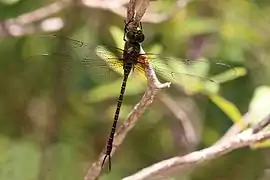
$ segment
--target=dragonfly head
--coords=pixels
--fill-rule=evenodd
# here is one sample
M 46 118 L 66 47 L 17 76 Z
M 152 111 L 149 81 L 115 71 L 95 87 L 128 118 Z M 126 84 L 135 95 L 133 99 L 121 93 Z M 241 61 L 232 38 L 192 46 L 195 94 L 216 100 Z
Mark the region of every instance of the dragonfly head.
M 144 41 L 145 37 L 142 31 L 143 30 L 131 30 L 126 33 L 126 38 L 127 36 L 128 41 L 133 42 L 135 42 L 140 43 Z

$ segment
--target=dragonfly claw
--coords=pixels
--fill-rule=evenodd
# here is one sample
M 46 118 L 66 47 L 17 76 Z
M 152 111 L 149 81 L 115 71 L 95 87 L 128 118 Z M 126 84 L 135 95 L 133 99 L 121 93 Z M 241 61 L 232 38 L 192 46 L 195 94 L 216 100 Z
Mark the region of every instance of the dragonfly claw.
M 102 162 L 101 168 L 103 168 L 105 164 L 107 158 L 108 156 L 108 160 L 109 166 L 108 164 L 109 168 L 109 171 L 111 171 L 111 155 L 109 154 L 105 154 L 105 156 Z

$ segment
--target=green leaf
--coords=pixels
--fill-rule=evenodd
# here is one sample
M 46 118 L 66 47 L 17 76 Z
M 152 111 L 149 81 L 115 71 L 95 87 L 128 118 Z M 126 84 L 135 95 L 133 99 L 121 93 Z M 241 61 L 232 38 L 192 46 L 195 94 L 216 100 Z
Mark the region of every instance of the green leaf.
M 224 83 L 235 79 L 239 77 L 245 76 L 247 73 L 246 68 L 240 67 L 236 67 L 238 68 L 233 68 L 219 74 L 212 77 L 211 79 L 213 79 L 220 83 Z
M 249 111 L 249 115 L 251 120 L 249 123 L 252 125 L 254 125 L 265 118 L 270 112 L 270 87 L 268 86 L 261 86 L 257 88 L 256 89 L 252 99 L 250 103 Z M 257 144 L 250 146 L 253 148 L 261 148 L 270 147 L 270 142 L 269 140 L 261 143 L 257 143 Z M 262 131 L 270 131 L 270 127 L 266 128 Z
M 270 113 L 270 87 L 268 86 L 261 86 L 257 88 L 256 88 L 255 92 L 250 103 L 249 110 L 252 114 L 252 122 L 249 123 L 255 124 L 262 120 L 265 117 Z
M 220 96 L 216 94 L 214 95 L 210 95 L 209 97 L 223 112 L 235 123 L 239 121 L 242 117 L 241 113 L 237 107 L 231 102 Z

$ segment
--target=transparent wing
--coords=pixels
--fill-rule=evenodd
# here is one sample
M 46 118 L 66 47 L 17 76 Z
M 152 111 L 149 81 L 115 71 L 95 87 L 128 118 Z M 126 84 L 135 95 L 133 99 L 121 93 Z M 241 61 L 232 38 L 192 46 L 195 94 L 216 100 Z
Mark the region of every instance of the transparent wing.
M 95 45 L 90 45 L 81 41 L 62 36 L 50 35 L 44 35 L 38 38 L 42 40 L 41 42 L 48 45 L 50 47 L 45 50 L 30 57 L 32 59 L 48 58 L 49 59 L 54 58 L 58 56 L 60 57 L 67 56 L 66 61 L 69 62 L 73 61 L 78 63 L 79 62 L 89 69 L 90 75 L 106 76 L 110 76 L 116 72 L 122 75 L 122 61 L 111 52 L 107 49 L 113 49 L 113 48 L 108 46 L 99 46 L 95 47 Z M 119 54 L 122 54 L 121 49 L 114 48 Z M 56 48 L 58 43 L 62 48 Z
M 223 71 L 226 70 L 231 70 L 230 76 L 237 77 L 237 72 L 230 65 L 220 62 L 212 63 L 205 59 L 192 60 L 175 58 L 169 57 L 163 57 L 159 55 L 146 53 L 149 61 L 150 61 L 156 73 L 161 76 L 168 81 L 180 83 L 183 82 L 191 81 L 195 83 L 204 82 L 218 83 L 221 82 L 217 79 L 212 78 L 208 76 L 211 66 L 216 66 L 221 67 Z M 119 73 L 123 74 L 122 64 L 123 60 L 118 59 L 104 47 L 99 45 L 96 50 L 97 55 L 106 61 L 111 68 L 115 69 L 117 63 L 118 71 Z M 145 76 L 143 63 L 139 63 L 134 65 L 133 74 L 139 74 Z M 118 62 L 114 65 L 112 62 L 116 62 L 116 58 Z
M 231 76 L 237 77 L 238 75 L 236 71 L 233 67 L 228 64 L 221 62 L 211 62 L 208 60 L 203 58 L 194 60 L 184 59 L 169 57 L 165 57 L 151 53 L 146 53 L 156 72 L 158 73 L 167 80 L 174 81 L 178 80 L 179 81 L 182 79 L 187 79 L 193 81 L 205 81 L 212 82 L 216 83 L 219 82 L 218 80 L 210 77 L 209 74 L 211 68 L 216 69 L 218 69 L 218 73 L 229 70 Z
M 120 74 L 123 74 L 123 60 L 111 52 L 118 52 L 119 55 L 122 54 L 123 50 L 114 47 L 106 46 L 100 46 L 90 45 L 81 41 L 62 36 L 50 35 L 52 36 L 42 36 L 47 40 L 60 42 L 64 45 L 60 52 L 56 52 L 59 54 L 67 54 L 71 56 L 75 61 L 81 61 L 85 66 L 90 68 L 92 74 L 107 75 L 114 71 Z M 169 81 L 176 82 L 183 81 L 183 80 L 187 81 L 188 80 L 196 82 L 204 81 L 211 82 L 217 82 L 208 76 L 210 68 L 214 66 L 222 67 L 224 70 L 233 69 L 231 66 L 225 63 L 219 62 L 212 63 L 205 59 L 192 60 L 169 57 L 165 57 L 157 54 L 150 53 L 146 53 L 157 74 Z M 134 66 L 134 72 L 144 75 L 144 67 L 139 64 Z M 235 72 L 234 76 L 237 76 L 237 73 Z

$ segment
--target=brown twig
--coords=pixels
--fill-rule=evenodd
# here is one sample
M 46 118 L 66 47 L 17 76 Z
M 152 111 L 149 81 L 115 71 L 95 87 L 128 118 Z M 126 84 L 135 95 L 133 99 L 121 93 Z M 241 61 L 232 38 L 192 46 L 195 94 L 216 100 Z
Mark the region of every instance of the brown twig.
M 194 166 L 211 159 L 217 158 L 234 150 L 240 148 L 248 146 L 266 140 L 270 139 L 270 132 L 266 131 L 262 131 L 266 126 L 270 124 L 270 115 L 269 115 L 256 125 L 240 133 L 238 133 L 233 136 L 227 137 L 226 140 L 219 141 L 212 146 L 198 151 L 193 152 L 181 157 L 177 156 L 157 163 L 146 168 L 145 168 L 138 172 L 130 176 L 123 179 L 124 180 L 140 180 L 152 178 L 164 178 L 165 174 L 174 170 L 181 171 L 181 170 L 194 167 Z M 248 113 L 242 118 L 247 118 Z
M 183 132 L 181 132 L 182 136 L 184 136 L 183 138 L 187 141 L 186 144 L 188 144 L 189 148 L 186 149 L 190 149 L 195 150 L 192 148 L 196 147 L 196 146 L 199 141 L 199 134 L 198 130 L 194 125 L 192 122 L 192 120 L 186 109 L 185 109 L 178 103 L 168 95 L 166 93 L 162 93 L 159 97 L 159 98 L 161 101 L 171 112 L 180 122 L 182 127 Z M 189 102 L 184 102 L 186 107 L 189 106 L 186 104 L 192 104 Z M 195 109 L 193 106 L 193 111 L 195 111 Z M 195 114 L 197 113 L 192 113 Z
M 265 128 L 270 124 L 270 114 L 268 115 L 262 120 L 252 127 L 253 132 L 254 134 L 259 132 L 263 130 Z
M 178 172 L 181 170 L 192 167 L 208 160 L 212 159 L 217 158 L 234 150 L 240 148 L 265 140 L 270 139 L 270 132 L 261 132 L 254 135 L 251 130 L 248 130 L 236 135 L 236 136 L 229 139 L 225 142 L 217 144 L 208 148 L 198 151 L 196 151 L 181 157 L 175 157 L 162 161 L 144 169 L 140 171 L 135 174 L 125 178 L 122 180 L 140 180 L 152 178 L 158 178 L 163 177 L 164 179 L 164 174 L 169 171 L 176 168 Z
M 126 8 L 124 7 L 125 3 L 126 0 L 122 0 L 114 1 L 111 4 L 112 0 L 103 1 L 105 0 L 83 0 L 82 4 L 89 7 L 94 8 L 106 9 L 111 11 L 114 13 L 119 15 L 123 17 L 127 17 L 126 21 L 129 22 L 129 20 L 132 20 L 132 18 L 137 19 L 138 24 L 141 20 L 142 22 L 159 23 L 165 21 L 174 16 L 180 9 L 184 8 L 188 4 L 190 0 L 178 0 L 174 2 L 176 3 L 172 6 L 172 10 L 168 12 L 162 13 L 156 13 L 148 12 L 145 16 L 143 20 L 141 19 L 145 12 L 144 8 L 148 6 L 149 2 L 150 1 L 155 1 L 157 0 L 130 0 L 127 7 L 127 11 L 131 14 L 126 15 Z M 135 17 L 135 13 L 136 9 L 138 13 L 137 17 Z
M 135 23 L 137 24 L 134 24 L 138 26 L 147 9 L 148 5 L 149 7 L 150 0 L 143 0 L 141 3 L 141 4 L 138 9 L 136 13 L 136 16 L 134 17 L 134 21 Z
M 247 113 L 243 115 L 241 119 L 232 125 L 226 132 L 215 144 L 221 143 L 225 142 L 232 137 L 233 137 L 238 134 L 242 131 L 246 129 L 246 126 L 247 128 L 250 121 L 250 118 L 251 116 L 249 112 L 247 112 Z
M 217 143 L 221 143 L 221 142 L 225 141 L 231 137 L 235 136 L 237 134 L 246 128 L 251 121 L 252 114 L 251 116 L 250 112 L 247 112 L 242 118 L 241 120 L 237 122 L 233 125 L 231 127 L 223 136 Z M 270 114 L 269 114 L 262 120 L 253 126 L 251 127 L 253 134 L 255 134 L 261 131 L 265 128 L 270 124 Z
M 135 15 L 135 11 L 136 3 L 137 0 L 130 0 L 127 7 L 126 22 L 126 23 L 129 22 L 133 21 Z
M 150 1 L 151 0 L 130 0 L 127 9 L 127 17 L 125 21 L 127 23 L 128 23 L 126 27 L 128 30 L 135 29 L 138 27 L 141 20 L 145 13 L 147 8 L 148 8 Z

